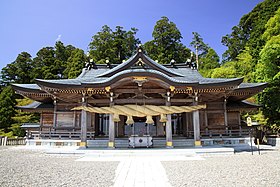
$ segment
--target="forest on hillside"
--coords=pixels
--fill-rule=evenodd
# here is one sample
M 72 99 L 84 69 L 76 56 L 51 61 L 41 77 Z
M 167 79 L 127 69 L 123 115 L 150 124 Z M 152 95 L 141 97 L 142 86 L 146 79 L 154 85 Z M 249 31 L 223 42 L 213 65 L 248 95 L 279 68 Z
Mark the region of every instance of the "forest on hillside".
M 221 60 L 213 48 L 207 44 L 199 33 L 193 32 L 193 39 L 190 45 L 194 50 L 193 51 L 181 42 L 182 37 L 181 33 L 174 23 L 166 17 L 163 17 L 155 23 L 154 29 L 152 33 L 153 39 L 143 44 L 144 51 L 153 59 L 163 64 L 167 64 L 174 60 L 177 62 L 186 62 L 188 58 L 195 62 L 195 54 L 198 54 L 198 70 L 204 77 L 219 78 L 224 78 L 243 77 L 245 82 L 267 82 L 268 86 L 263 92 L 248 100 L 255 102 L 263 106 L 258 112 L 247 114 L 245 112 L 244 117 L 249 115 L 266 129 L 276 132 L 280 132 L 280 1 L 276 0 L 266 0 L 259 4 L 250 12 L 241 18 L 238 25 L 232 27 L 232 32 L 221 38 L 221 43 L 227 47 Z M 38 122 L 39 118 L 38 115 L 19 111 L 15 106 L 22 105 L 26 105 L 33 101 L 15 94 L 9 85 L 12 83 L 18 83 L 25 84 L 34 83 L 34 79 L 64 79 L 77 77 L 81 72 L 86 62 L 92 60 L 98 64 L 106 63 L 106 59 L 111 63 L 118 64 L 132 56 L 136 48 L 142 42 L 136 36 L 138 29 L 132 28 L 128 31 L 119 26 L 113 29 L 106 25 L 104 25 L 99 32 L 93 35 L 89 43 L 87 52 L 72 45 L 65 45 L 62 41 L 57 41 L 54 46 L 46 46 L 39 50 L 33 58 L 29 53 L 24 51 L 20 53 L 14 61 L 4 67 L 1 71 L 0 116 L 0 135 L 13 136 L 24 136 L 24 132 L 20 127 L 21 124 L 27 122 Z

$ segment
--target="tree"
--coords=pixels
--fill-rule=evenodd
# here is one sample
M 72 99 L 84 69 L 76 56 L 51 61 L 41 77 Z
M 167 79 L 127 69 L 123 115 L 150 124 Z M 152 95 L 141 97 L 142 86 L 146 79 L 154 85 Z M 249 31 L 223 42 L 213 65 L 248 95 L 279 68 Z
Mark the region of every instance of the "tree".
M 83 50 L 76 48 L 78 49 L 73 50 L 70 57 L 68 58 L 67 63 L 66 69 L 65 69 L 63 73 L 66 78 L 75 78 L 81 73 L 84 66 L 85 61 L 87 60 L 86 58 Z
M 280 88 L 280 35 L 271 37 L 262 50 L 260 54 L 260 60 L 257 66 L 256 75 L 256 79 L 260 82 L 269 82 L 268 86 L 260 96 L 260 101 L 263 105 L 263 113 L 266 118 L 268 118 L 268 124 L 274 127 L 277 127 L 278 131 L 280 131 L 280 96 L 279 92 Z
M 22 137 L 25 136 L 25 130 L 21 128 L 21 125 L 24 123 L 38 123 L 40 118 L 40 115 L 37 113 L 22 112 L 22 111 L 17 109 L 16 112 L 16 114 L 12 117 L 14 124 L 13 122 L 12 126 L 8 129 L 12 131 L 8 134 L 10 134 L 13 136 L 18 136 Z M 32 103 L 33 101 L 27 98 L 22 98 L 24 99 L 16 99 L 16 106 L 25 106 Z
M 105 25 L 102 28 L 102 30 L 92 37 L 92 41 L 89 45 L 90 53 L 90 57 L 97 63 L 104 63 L 106 58 L 107 59 L 112 63 L 120 63 L 124 60 L 129 58 L 134 53 L 136 49 L 138 44 L 140 43 L 139 39 L 135 37 L 136 34 L 138 30 L 135 28 L 131 28 L 131 30 L 127 31 L 123 30 L 123 27 L 117 26 L 114 32 L 109 26 Z
M 33 59 L 35 67 L 33 70 L 33 76 L 40 79 L 55 79 L 59 77 L 56 74 L 56 68 L 57 68 L 55 64 L 55 52 L 53 47 L 44 47 L 37 52 L 37 56 Z
M 8 129 L 13 123 L 13 121 L 12 117 L 16 114 L 14 107 L 16 103 L 15 96 L 13 89 L 9 86 L 8 86 L 4 88 L 0 94 L 0 129 L 4 129 L 5 134 L 7 131 L 8 133 Z
M 249 47 L 245 47 L 245 48 L 237 57 L 236 63 L 235 64 L 236 74 L 238 77 L 242 77 L 244 78 L 244 82 L 253 82 L 253 75 L 255 68 L 255 64 L 252 55 L 251 56 Z
M 149 41 L 144 44 L 144 48 L 147 53 L 152 59 L 157 60 L 161 63 L 165 64 L 169 63 L 173 59 L 178 62 L 185 62 L 190 56 L 190 50 L 184 46 L 181 42 L 182 36 L 175 23 L 171 22 L 167 17 L 163 17 L 158 21 L 157 21 L 152 35 L 154 39 L 151 41 Z
M 265 30 L 265 26 L 267 22 L 271 17 L 275 15 L 275 11 L 280 7 L 280 1 L 276 0 L 265 0 L 257 5 L 251 12 L 243 16 L 240 20 L 239 25 L 232 27 L 232 33 L 227 35 L 222 38 L 222 44 L 228 47 L 228 48 L 223 55 L 223 61 L 235 61 L 237 57 L 246 46 L 250 48 L 250 55 L 252 55 L 254 62 L 257 63 L 259 53 L 262 48 L 265 44 L 265 43 L 261 37 Z
M 210 70 L 220 66 L 219 61 L 220 60 L 218 55 L 215 51 L 214 49 L 210 48 L 210 46 L 209 45 L 204 43 L 203 39 L 197 32 L 193 32 L 193 38 L 190 44 L 195 50 L 196 54 L 196 62 L 200 71 L 201 74 L 206 77 L 210 77 L 212 71 Z
M 31 72 L 34 67 L 33 61 L 31 56 L 30 54 L 26 52 L 21 52 L 17 57 L 15 61 L 10 64 L 6 65 L 7 66 L 3 68 L 1 72 L 2 78 L 2 82 L 3 80 L 4 84 L 11 83 L 29 83 L 33 82 L 34 77 L 29 73 L 26 72 Z
M 211 72 L 211 78 L 235 78 L 237 73 L 236 74 L 235 62 L 227 62 L 227 63 L 220 67 L 215 69 Z
M 201 58 L 200 59 L 199 72 L 205 77 L 211 77 L 212 70 L 216 68 L 220 67 L 219 61 L 220 59 L 218 55 L 213 48 L 209 48 L 206 54 Z
M 56 71 L 56 74 L 58 78 L 66 78 L 64 74 L 63 73 L 67 66 L 67 61 L 69 57 L 70 57 L 73 50 L 76 48 L 71 45 L 64 46 L 64 45 L 61 41 L 57 41 L 54 48 L 54 55 L 55 59 L 54 63 Z
M 270 37 L 276 36 L 280 34 L 280 7 L 276 12 L 274 16 L 271 18 L 269 20 L 266 24 L 265 27 L 266 29 L 262 36 L 262 38 L 266 41 L 268 41 L 272 38 Z
M 204 43 L 203 38 L 196 32 L 192 32 L 193 36 L 192 41 L 190 44 L 196 51 L 197 49 L 197 53 L 201 59 L 203 57 L 208 53 L 209 48 L 210 49 L 209 45 Z
M 45 79 L 57 79 L 66 78 L 66 77 L 63 72 L 65 71 L 67 65 L 67 61 L 69 57 L 70 57 L 73 50 L 76 48 L 70 45 L 64 46 L 64 45 L 61 41 L 57 41 L 59 42 L 56 42 L 55 47 L 45 47 L 39 50 L 36 55 L 38 55 L 33 59 L 34 65 L 34 67 L 32 73 L 32 77 L 36 78 Z

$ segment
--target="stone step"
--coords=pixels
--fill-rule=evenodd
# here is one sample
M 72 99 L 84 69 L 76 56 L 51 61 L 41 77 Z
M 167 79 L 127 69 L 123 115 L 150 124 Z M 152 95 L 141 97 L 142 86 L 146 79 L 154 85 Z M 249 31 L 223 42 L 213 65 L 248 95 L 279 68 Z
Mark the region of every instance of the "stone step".
M 88 147 L 93 148 L 104 148 L 108 147 L 108 140 L 104 139 L 100 140 L 88 140 Z M 194 141 L 190 139 L 174 139 L 173 142 L 173 146 L 176 147 L 191 147 L 194 145 Z M 129 147 L 129 143 L 127 139 L 117 139 L 115 142 L 115 146 L 118 148 L 125 148 Z M 166 140 L 164 139 L 153 139 L 153 147 L 165 147 L 166 145 Z
M 88 140 L 87 142 L 87 146 L 90 148 L 104 148 L 108 147 L 108 140 Z M 122 139 L 120 140 L 116 140 L 115 142 L 115 146 L 119 148 L 127 148 L 128 146 L 128 140 L 124 140 Z

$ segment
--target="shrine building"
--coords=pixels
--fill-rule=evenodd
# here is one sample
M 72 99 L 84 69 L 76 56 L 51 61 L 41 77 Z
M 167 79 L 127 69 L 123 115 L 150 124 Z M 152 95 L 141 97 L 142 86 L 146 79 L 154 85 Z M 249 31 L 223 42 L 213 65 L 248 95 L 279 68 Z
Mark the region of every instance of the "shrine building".
M 120 64 L 95 64 L 91 61 L 76 79 L 45 80 L 36 79 L 34 84 L 12 84 L 15 92 L 34 101 L 34 102 L 26 106 L 19 107 L 22 111 L 40 113 L 40 122 L 35 124 L 31 123 L 26 123 L 21 126 L 27 130 L 27 145 L 35 145 L 97 147 L 108 147 L 112 148 L 127 147 L 173 147 L 213 145 L 215 144 L 226 145 L 247 144 L 249 136 L 248 129 L 241 119 L 241 111 L 258 109 L 259 106 L 245 100 L 260 92 L 266 87 L 266 83 L 243 83 L 243 78 L 203 78 L 191 62 L 181 63 L 160 64 L 147 56 L 139 46 L 135 55 Z

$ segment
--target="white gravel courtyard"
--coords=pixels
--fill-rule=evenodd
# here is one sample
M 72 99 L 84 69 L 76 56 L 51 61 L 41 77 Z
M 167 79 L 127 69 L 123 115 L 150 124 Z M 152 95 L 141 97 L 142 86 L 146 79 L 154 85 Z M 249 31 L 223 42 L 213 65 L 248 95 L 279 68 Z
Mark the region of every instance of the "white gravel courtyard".
M 74 155 L 63 155 L 47 154 L 42 150 L 33 151 L 25 149 L 17 149 L 10 147 L 0 147 L 0 187 L 13 186 L 17 187 L 22 186 L 99 186 L 113 186 L 116 173 L 119 163 L 126 164 L 119 161 L 110 159 L 96 162 L 93 158 L 91 161 L 80 161 L 85 156 L 80 154 Z M 280 151 L 267 151 L 258 156 L 257 151 L 253 156 L 248 152 L 244 152 L 232 155 L 199 156 L 203 159 L 191 159 L 191 158 L 180 160 L 166 159 L 169 161 L 160 161 L 162 167 L 166 174 L 168 183 L 175 187 L 180 186 L 270 186 L 280 186 Z M 139 156 L 134 161 L 139 163 Z M 161 160 L 165 156 L 161 155 Z M 146 160 L 150 162 L 146 156 Z
M 249 152 L 232 155 L 216 156 L 207 157 L 203 160 L 184 161 L 162 162 L 172 186 L 207 186 L 246 187 L 280 187 L 280 151 L 272 151 L 270 152 L 264 152 L 258 155 L 256 151 L 253 155 Z

